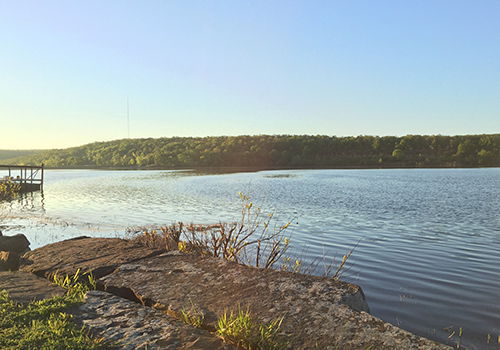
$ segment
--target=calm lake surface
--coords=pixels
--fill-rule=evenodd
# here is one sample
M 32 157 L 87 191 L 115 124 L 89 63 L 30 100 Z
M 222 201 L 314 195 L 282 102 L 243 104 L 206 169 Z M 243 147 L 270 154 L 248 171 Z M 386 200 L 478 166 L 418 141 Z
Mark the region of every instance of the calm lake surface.
M 169 224 L 173 222 L 213 223 L 239 220 L 241 207 L 238 192 L 249 193 L 254 203 L 269 212 L 275 209 L 280 223 L 293 220 L 288 232 L 292 235 L 293 252 L 306 263 L 324 256 L 341 258 L 346 251 L 358 243 L 348 263 L 348 269 L 342 279 L 359 285 L 363 288 L 373 315 L 417 334 L 449 344 L 457 343 L 459 331 L 463 329 L 462 344 L 470 349 L 499 349 L 498 340 L 500 333 L 500 168 L 484 169 L 322 170 L 265 171 L 252 173 L 209 174 L 186 171 L 46 171 L 44 192 L 29 194 L 21 199 L 1 207 L 0 226 L 5 235 L 24 233 L 32 243 L 32 248 L 79 235 L 124 237 L 127 227 Z M 324 266 L 318 265 L 320 275 Z M 487 345 L 488 333 L 492 340 Z

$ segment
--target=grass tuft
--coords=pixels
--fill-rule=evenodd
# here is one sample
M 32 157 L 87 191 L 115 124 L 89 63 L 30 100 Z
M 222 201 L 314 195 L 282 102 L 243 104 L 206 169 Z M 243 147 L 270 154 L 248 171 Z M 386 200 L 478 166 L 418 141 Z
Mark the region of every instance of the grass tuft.
M 88 291 L 96 289 L 96 281 L 92 274 L 93 273 L 88 273 L 80 274 L 80 269 L 78 269 L 75 274 L 71 277 L 67 276 L 66 277 L 62 277 L 57 274 L 58 273 L 54 274 L 53 279 L 54 283 L 58 285 L 67 290 L 67 296 L 74 299 L 79 300 L 83 300 L 84 296 Z
M 190 311 L 186 311 L 184 307 L 182 308 L 181 313 L 183 317 L 185 322 L 192 325 L 197 328 L 202 328 L 204 319 L 204 314 L 196 309 L 191 299 L 190 298 L 191 306 L 192 306 Z
M 252 350 L 256 349 L 261 350 L 281 350 L 287 348 L 288 342 L 278 337 L 282 321 L 284 317 L 274 320 L 266 324 L 256 323 L 251 319 L 249 308 L 244 312 L 239 305 L 237 315 L 232 312 L 228 315 L 227 309 L 218 321 L 217 330 L 218 336 L 225 341 L 230 342 L 245 349 Z

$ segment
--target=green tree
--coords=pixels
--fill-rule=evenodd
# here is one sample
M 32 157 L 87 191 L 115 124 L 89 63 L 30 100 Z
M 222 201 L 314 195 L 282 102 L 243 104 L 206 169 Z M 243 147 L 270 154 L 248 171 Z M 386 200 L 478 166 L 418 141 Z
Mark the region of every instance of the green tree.
M 487 151 L 483 149 L 482 150 L 478 152 L 478 164 L 482 166 L 496 165 L 494 164 L 498 162 L 498 157 L 495 157 L 495 153 L 491 151 Z M 494 161 L 497 160 L 497 162 Z
M 403 160 L 405 155 L 403 150 L 399 149 L 395 149 L 392 154 L 392 156 L 395 160 L 399 161 Z

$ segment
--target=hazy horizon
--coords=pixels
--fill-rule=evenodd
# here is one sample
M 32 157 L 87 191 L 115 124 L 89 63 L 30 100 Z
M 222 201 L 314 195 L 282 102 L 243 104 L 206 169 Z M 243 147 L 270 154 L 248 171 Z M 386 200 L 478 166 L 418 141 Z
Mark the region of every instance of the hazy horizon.
M 0 2 L 0 79 L 0 119 L 2 123 L 0 149 L 58 149 L 127 138 L 194 137 L 275 134 L 346 136 L 459 135 L 500 133 L 500 41 L 499 2 L 491 0 L 475 3 L 464 1 L 419 1 L 371 3 L 332 1 L 255 1 L 248 3 L 225 1 L 152 1 L 148 2 L 114 1 L 74 3 L 51 0 L 47 1 L 22 0 L 14 2 Z

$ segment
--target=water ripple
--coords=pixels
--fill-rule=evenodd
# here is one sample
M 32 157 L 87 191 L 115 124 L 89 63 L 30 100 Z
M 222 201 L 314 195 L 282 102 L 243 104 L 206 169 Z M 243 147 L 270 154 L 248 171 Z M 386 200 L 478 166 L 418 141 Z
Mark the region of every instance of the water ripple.
M 13 233 L 22 232 L 27 234 L 34 247 L 82 234 L 94 236 L 123 236 L 127 226 L 165 225 L 176 221 L 209 223 L 238 220 L 241 207 L 238 192 L 250 193 L 255 205 L 269 211 L 276 209 L 278 221 L 293 220 L 292 254 L 301 257 L 305 264 L 316 262 L 318 275 L 324 272 L 323 259 L 341 258 L 346 251 L 357 245 L 347 265 L 344 279 L 362 286 L 373 314 L 401 327 L 442 342 L 452 343 L 456 338 L 448 339 L 451 325 L 455 331 L 463 327 L 463 342 L 471 349 L 487 349 L 486 340 L 489 332 L 494 340 L 498 338 L 500 321 L 500 198 L 500 169 L 401 169 L 397 170 L 299 170 L 228 174 L 205 174 L 196 172 L 162 171 L 47 171 L 44 195 L 37 193 L 2 207 L 2 230 Z

